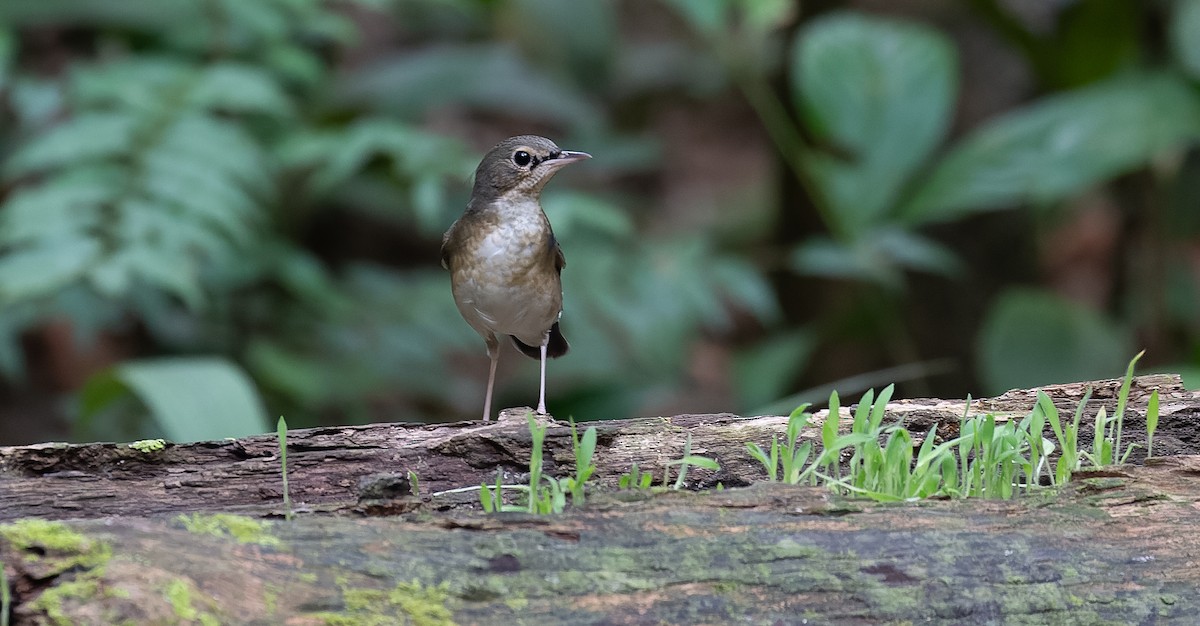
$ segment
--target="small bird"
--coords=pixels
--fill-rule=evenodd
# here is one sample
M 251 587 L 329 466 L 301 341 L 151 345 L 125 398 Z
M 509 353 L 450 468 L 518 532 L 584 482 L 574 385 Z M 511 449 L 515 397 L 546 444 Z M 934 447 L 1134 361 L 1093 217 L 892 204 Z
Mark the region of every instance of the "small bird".
M 569 347 L 558 326 L 562 311 L 561 272 L 566 260 L 539 202 L 541 190 L 557 171 L 569 164 L 591 158 L 587 153 L 562 150 L 552 141 L 539 136 L 525 135 L 504 139 L 486 154 L 476 170 L 472 196 L 463 214 L 445 233 L 441 250 L 441 264 L 450 271 L 453 297 L 463 319 L 483 337 L 491 363 L 482 419 L 489 420 L 500 347 L 498 336 L 509 335 L 519 351 L 532 358 L 540 358 L 541 365 L 538 414 L 545 414 L 546 360 L 564 355 Z

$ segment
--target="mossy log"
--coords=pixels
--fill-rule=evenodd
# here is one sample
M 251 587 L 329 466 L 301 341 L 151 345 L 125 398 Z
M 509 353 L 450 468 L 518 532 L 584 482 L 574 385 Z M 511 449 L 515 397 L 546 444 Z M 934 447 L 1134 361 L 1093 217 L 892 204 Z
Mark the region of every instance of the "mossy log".
M 1070 486 L 1011 501 L 933 501 L 885 505 L 837 497 L 822 489 L 761 483 L 762 471 L 745 453 L 745 441 L 764 443 L 784 430 L 785 418 L 700 415 L 598 423 L 597 487 L 587 506 L 557 516 L 489 515 L 467 509 L 477 493 L 427 495 L 492 479 L 499 468 L 515 484 L 528 460 L 529 433 L 522 410 L 497 423 L 408 426 L 394 424 L 292 431 L 287 455 L 293 498 L 302 510 L 293 520 L 281 520 L 280 466 L 274 436 L 140 450 L 117 444 L 58 445 L 0 448 L 0 555 L 12 594 L 13 623 L 148 624 L 523 624 L 798 623 L 1197 624 L 1200 616 L 1200 456 L 1171 456 L 1078 477 Z M 1200 398 L 1167 375 L 1136 379 L 1125 432 L 1137 431 L 1149 389 L 1161 390 L 1163 410 L 1154 452 L 1184 451 L 1194 447 Z M 690 432 L 693 452 L 719 459 L 721 472 L 691 471 L 691 488 L 723 484 L 725 490 L 655 493 L 608 490 L 633 462 L 661 476 L 663 464 L 678 457 Z M 958 423 L 964 402 L 913 400 L 889 404 L 889 413 L 916 432 Z M 547 434 L 547 473 L 565 477 L 571 468 L 569 428 L 554 424 Z M 1029 411 L 1032 394 L 1022 391 L 979 402 L 971 409 L 1013 417 Z M 1048 388 L 1060 408 L 1073 412 L 1085 384 Z M 1089 415 L 1102 403 L 1112 411 L 1117 381 L 1098 381 Z M 409 470 L 419 476 L 421 495 L 404 493 Z

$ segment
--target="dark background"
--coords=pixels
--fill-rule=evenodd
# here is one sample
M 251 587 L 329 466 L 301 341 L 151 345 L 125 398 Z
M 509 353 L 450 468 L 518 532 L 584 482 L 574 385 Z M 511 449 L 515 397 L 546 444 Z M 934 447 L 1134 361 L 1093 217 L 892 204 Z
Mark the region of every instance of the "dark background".
M 566 254 L 564 330 L 574 349 L 549 367 L 550 411 L 591 419 L 691 412 L 782 412 L 837 388 L 846 397 L 896 381 L 901 396 L 976 397 L 1019 386 L 1119 376 L 1134 353 L 1146 349 L 1141 367 L 1179 372 L 1196 385 L 1200 349 L 1200 0 L 909 0 L 892 2 L 456 0 L 214 0 L 125 2 L 4 0 L 0 16 L 0 445 L 56 439 L 212 438 L 266 431 L 280 414 L 292 425 L 475 418 L 488 369 L 483 343 L 456 313 L 438 256 L 441 234 L 466 204 L 473 169 L 484 150 L 510 134 L 538 133 L 596 158 L 559 174 L 542 198 Z M 535 402 L 537 364 L 506 349 L 500 364 L 499 405 Z

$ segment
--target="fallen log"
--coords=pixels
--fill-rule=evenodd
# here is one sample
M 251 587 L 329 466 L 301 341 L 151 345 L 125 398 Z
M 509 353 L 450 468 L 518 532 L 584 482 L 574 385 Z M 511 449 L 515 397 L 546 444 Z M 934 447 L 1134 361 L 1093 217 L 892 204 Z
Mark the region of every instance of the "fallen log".
M 15 623 L 480 624 L 804 623 L 1200 623 L 1200 456 L 1175 456 L 1080 476 L 1067 487 L 1011 501 L 932 501 L 885 505 L 839 497 L 823 489 L 761 483 L 763 471 L 745 452 L 745 441 L 766 442 L 783 431 L 786 418 L 697 415 L 597 423 L 597 491 L 586 506 L 557 516 L 487 515 L 465 508 L 477 492 L 429 498 L 431 492 L 478 484 L 504 471 L 512 484 L 527 470 L 530 438 L 524 411 L 511 411 L 500 422 L 419 426 L 390 424 L 289 432 L 288 465 L 292 497 L 308 511 L 284 521 L 277 441 L 268 436 L 140 450 L 122 444 L 44 445 L 0 449 L 0 547 Z M 1179 450 L 1194 442 L 1200 395 L 1183 389 L 1174 376 L 1136 378 L 1126 432 L 1132 432 L 1151 388 L 1164 398 L 1156 450 Z M 606 490 L 634 463 L 657 474 L 679 455 L 690 432 L 693 452 L 720 460 L 720 472 L 693 471 L 691 487 L 726 487 L 697 493 Z M 889 414 L 923 433 L 932 424 L 956 424 L 966 407 L 962 401 L 912 400 L 889 404 Z M 569 427 L 551 425 L 546 436 L 546 473 L 565 477 L 572 462 Z M 975 403 L 971 409 L 1016 418 L 1030 410 L 1031 394 L 1023 391 Z M 1073 412 L 1084 385 L 1047 388 L 1060 408 Z M 1094 403 L 1111 405 L 1119 381 L 1097 381 Z M 421 495 L 404 494 L 409 470 L 419 477 Z

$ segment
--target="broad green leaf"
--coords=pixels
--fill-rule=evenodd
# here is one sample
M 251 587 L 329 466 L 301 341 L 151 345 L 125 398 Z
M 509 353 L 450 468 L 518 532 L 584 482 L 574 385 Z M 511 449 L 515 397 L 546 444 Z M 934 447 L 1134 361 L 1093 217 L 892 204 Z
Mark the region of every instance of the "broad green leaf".
M 901 270 L 908 269 L 946 276 L 954 276 L 961 272 L 962 264 L 952 252 L 939 244 L 916 233 L 894 228 L 882 228 L 863 233 L 848 243 L 820 236 L 811 237 L 795 247 L 789 257 L 790 266 L 797 272 L 810 275 L 868 281 L 889 287 L 901 287 L 903 277 Z
M 945 156 L 902 209 L 903 216 L 914 222 L 955 219 L 967 213 L 1005 207 L 1027 202 L 1042 203 L 1060 200 L 1108 178 L 1141 166 L 1154 156 L 1200 138 L 1200 96 L 1178 76 L 1165 74 L 1135 74 L 1048 98 L 989 123 L 966 138 Z
M 1170 24 L 1170 35 L 1172 47 L 1179 62 L 1192 78 L 1200 81 L 1200 0 L 1173 0 L 1173 8 Z
M 1014 290 L 1003 294 L 993 305 L 979 335 L 978 363 L 980 374 L 988 391 L 996 393 L 1015 388 L 1027 388 L 1076 380 L 1093 380 L 1111 377 L 1122 371 L 1129 353 L 1130 338 L 1127 333 L 1095 311 L 1048 293 L 1026 290 Z
M 905 183 L 943 139 L 949 124 L 956 91 L 956 60 L 953 48 L 943 35 L 923 26 L 846 13 L 815 19 L 803 29 L 794 43 L 792 86 L 805 123 L 821 144 L 828 144 L 842 154 L 815 153 L 807 165 L 829 203 L 837 221 L 835 231 L 852 237 L 892 210 Z
M 142 401 L 167 438 L 176 442 L 200 441 L 265 433 L 271 430 L 262 401 L 253 383 L 240 367 L 222 358 L 200 357 L 178 357 L 141 360 L 123 363 L 90 381 L 81 398 L 85 415 L 96 413 L 119 395 L 112 388 L 114 381 Z

